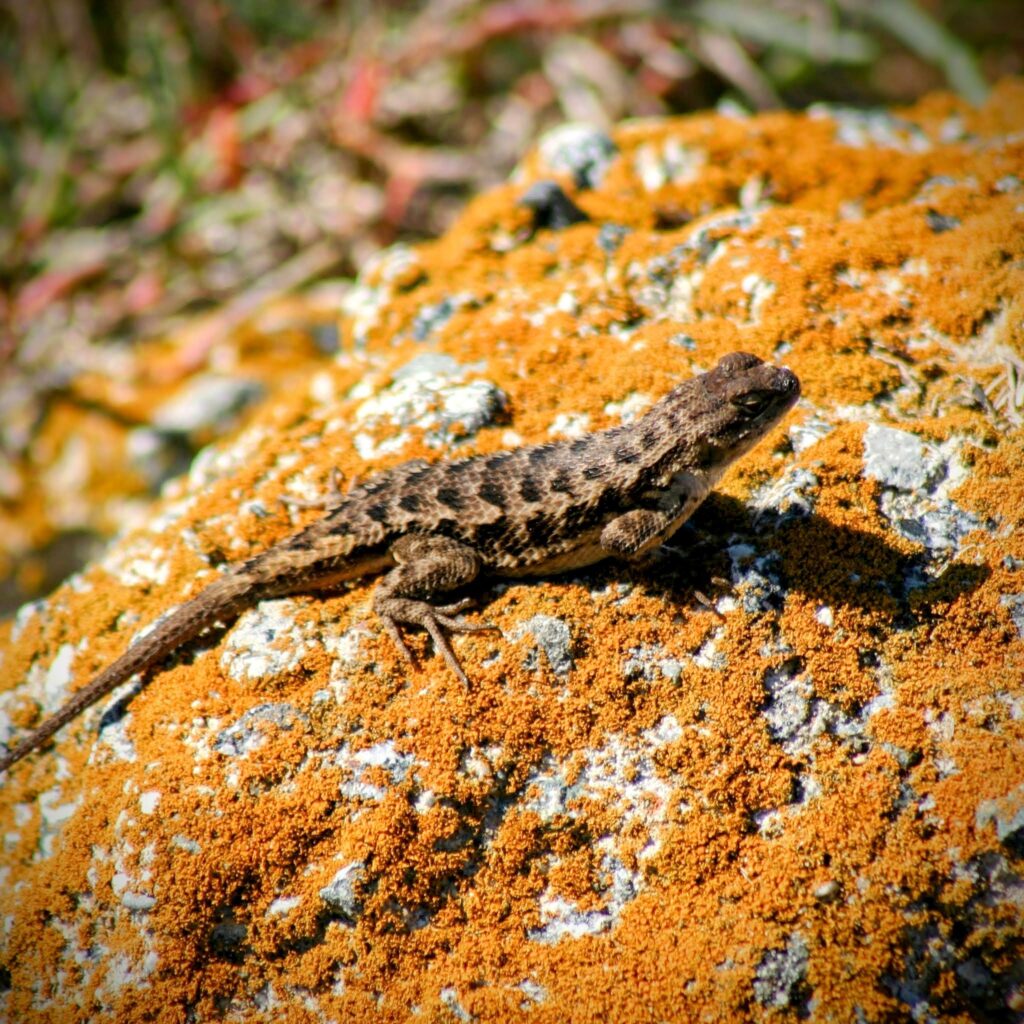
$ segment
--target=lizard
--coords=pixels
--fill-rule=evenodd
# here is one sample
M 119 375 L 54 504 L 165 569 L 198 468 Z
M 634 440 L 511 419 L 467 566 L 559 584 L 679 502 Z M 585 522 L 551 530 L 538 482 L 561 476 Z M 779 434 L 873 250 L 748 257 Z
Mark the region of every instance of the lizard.
M 371 599 L 374 610 L 403 658 L 416 664 L 398 626 L 423 627 L 452 672 L 468 687 L 470 683 L 445 634 L 497 628 L 456 617 L 471 601 L 436 602 L 484 574 L 502 577 L 544 576 L 582 568 L 613 556 L 637 564 L 675 533 L 705 499 L 728 467 L 761 440 L 797 401 L 801 386 L 794 372 L 739 351 L 722 357 L 712 369 L 684 381 L 633 422 L 578 437 L 437 462 L 415 459 L 374 475 L 326 503 L 321 517 L 261 553 L 232 565 L 191 599 L 176 607 L 33 731 L 0 756 L 0 773 L 43 745 L 63 726 L 134 675 L 154 668 L 210 626 L 227 623 L 261 600 L 301 592 L 328 590 L 350 580 L 384 573 Z

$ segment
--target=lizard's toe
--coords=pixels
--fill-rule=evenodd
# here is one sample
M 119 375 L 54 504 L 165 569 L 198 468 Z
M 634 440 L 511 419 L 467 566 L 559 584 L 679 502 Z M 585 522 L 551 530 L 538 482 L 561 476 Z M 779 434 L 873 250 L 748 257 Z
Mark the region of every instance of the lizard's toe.
M 381 620 L 386 630 L 395 646 L 406 661 L 415 667 L 417 664 L 416 660 L 404 639 L 397 625 L 396 621 L 389 616 L 380 615 Z
M 450 631 L 457 632 L 467 632 L 500 631 L 499 627 L 492 623 L 487 622 L 475 623 L 465 621 L 465 620 L 451 617 L 445 614 L 439 614 L 435 616 L 436 622 Z

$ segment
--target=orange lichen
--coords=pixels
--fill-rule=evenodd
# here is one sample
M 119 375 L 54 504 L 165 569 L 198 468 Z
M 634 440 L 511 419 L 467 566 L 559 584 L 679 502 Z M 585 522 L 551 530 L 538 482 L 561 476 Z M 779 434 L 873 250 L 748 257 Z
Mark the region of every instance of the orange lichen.
M 728 476 L 668 554 L 648 568 L 605 565 L 567 579 L 479 585 L 485 616 L 505 631 L 454 639 L 474 685 L 465 690 L 418 635 L 409 637 L 422 667 L 406 667 L 372 618 L 369 585 L 259 607 L 233 628 L 190 645 L 129 702 L 129 718 L 96 742 L 97 711 L 3 780 L 3 965 L 11 980 L 0 1001 L 10 1020 L 507 1020 L 547 1022 L 909 1018 L 911 996 L 941 1020 L 1012 1019 L 1024 1000 L 1009 971 L 1024 942 L 1013 886 L 1022 884 L 1017 825 L 1024 782 L 1024 604 L 1020 380 L 1024 236 L 1024 83 L 1006 82 L 980 110 L 937 96 L 899 114 L 708 116 L 624 125 L 604 181 L 575 197 L 594 221 L 529 237 L 519 182 L 482 196 L 447 237 L 367 270 L 339 327 L 344 351 L 260 407 L 243 429 L 170 490 L 156 518 L 2 636 L 11 728 L 30 725 L 27 697 L 74 688 L 121 652 L 131 635 L 203 585 L 213 562 L 249 557 L 316 515 L 277 502 L 412 457 L 487 450 L 613 424 L 736 347 L 788 363 L 801 377 L 806 402 Z M 474 430 L 459 420 L 438 435 L 439 391 L 410 420 L 368 415 L 362 404 L 425 350 L 461 364 L 449 385 L 488 381 L 507 398 L 505 410 Z M 923 484 L 901 488 L 866 463 L 904 450 Z M 231 640 L 266 626 L 263 668 L 250 677 Z M 536 622 L 561 622 L 569 668 L 540 651 Z M 607 222 L 627 229 L 612 246 L 598 244 Z M 268 353 L 257 334 L 245 350 Z

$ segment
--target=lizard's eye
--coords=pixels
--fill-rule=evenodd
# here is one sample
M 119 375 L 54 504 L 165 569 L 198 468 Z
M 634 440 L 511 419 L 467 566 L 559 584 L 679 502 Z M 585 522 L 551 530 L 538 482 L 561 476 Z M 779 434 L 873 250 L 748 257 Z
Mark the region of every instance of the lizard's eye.
M 770 402 L 770 396 L 762 393 L 749 393 L 732 399 L 732 403 L 740 410 L 743 415 L 752 418 L 758 415 L 766 409 Z

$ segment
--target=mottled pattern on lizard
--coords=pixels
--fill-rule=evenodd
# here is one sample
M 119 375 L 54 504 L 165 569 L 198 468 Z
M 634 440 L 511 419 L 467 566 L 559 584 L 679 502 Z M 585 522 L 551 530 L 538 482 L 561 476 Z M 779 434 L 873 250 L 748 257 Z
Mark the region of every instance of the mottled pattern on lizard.
M 738 352 L 726 356 L 710 371 L 682 383 L 635 422 L 575 439 L 440 462 L 412 461 L 379 474 L 345 494 L 320 519 L 266 551 L 232 567 L 192 599 L 176 609 L 46 721 L 0 759 L 1 772 L 47 741 L 61 726 L 135 674 L 155 665 L 215 622 L 229 620 L 262 599 L 298 592 L 328 589 L 350 579 L 387 572 L 374 593 L 374 608 L 401 653 L 412 662 L 399 625 L 414 625 L 426 629 L 453 672 L 467 685 L 468 680 L 451 647 L 445 632 L 494 628 L 454 618 L 467 602 L 437 604 L 435 600 L 471 582 L 479 573 L 513 577 L 555 573 L 583 567 L 608 557 L 638 560 L 673 534 L 705 498 L 729 466 L 758 442 L 797 400 L 801 389 L 793 372 Z

